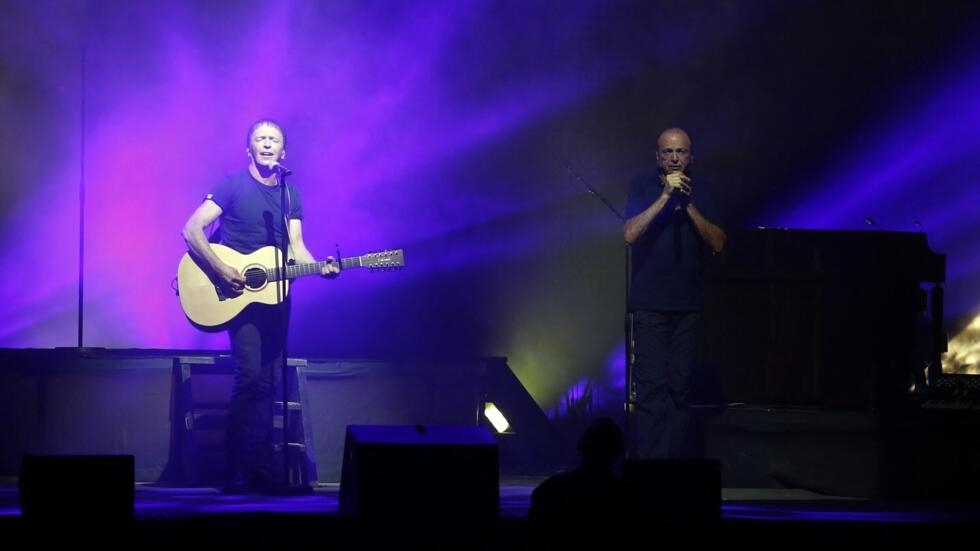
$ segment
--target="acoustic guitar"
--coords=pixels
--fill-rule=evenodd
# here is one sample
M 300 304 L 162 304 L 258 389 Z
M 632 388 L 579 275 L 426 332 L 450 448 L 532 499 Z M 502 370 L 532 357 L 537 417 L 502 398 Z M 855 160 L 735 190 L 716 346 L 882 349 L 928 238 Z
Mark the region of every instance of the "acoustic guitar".
M 287 264 L 282 275 L 280 251 L 276 246 L 267 246 L 248 254 L 242 254 L 224 245 L 212 243 L 211 248 L 221 260 L 237 269 L 245 278 L 244 292 L 237 296 L 230 292 L 207 264 L 189 253 L 185 253 L 179 263 L 177 273 L 178 294 L 182 308 L 189 321 L 202 330 L 216 331 L 239 314 L 247 306 L 252 303 L 279 304 L 287 297 L 290 282 L 296 278 L 311 275 L 320 275 L 322 268 L 330 262 L 338 263 L 341 271 L 351 268 L 368 268 L 374 270 L 389 270 L 404 267 L 404 254 L 402 249 L 373 252 L 358 256 L 305 264 Z

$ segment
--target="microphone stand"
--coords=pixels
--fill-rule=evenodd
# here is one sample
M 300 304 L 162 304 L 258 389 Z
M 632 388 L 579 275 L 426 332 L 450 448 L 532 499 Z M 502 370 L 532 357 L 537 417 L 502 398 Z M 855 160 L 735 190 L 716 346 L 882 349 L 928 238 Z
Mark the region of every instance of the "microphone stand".
M 632 347 L 632 334 L 633 318 L 628 306 L 629 298 L 629 291 L 631 284 L 631 247 L 629 243 L 625 243 L 625 279 L 624 310 L 625 314 L 624 321 L 625 349 L 625 367 L 626 373 L 624 389 L 624 411 L 629 419 L 632 409 L 634 394 L 632 375 L 633 354 Z M 566 162 L 565 169 L 594 196 L 604 203 L 617 219 L 625 223 L 626 217 L 615 208 L 605 197 L 600 194 L 572 169 L 570 164 Z
M 284 495 L 296 495 L 311 492 L 312 488 L 304 488 L 300 485 L 292 489 L 289 484 L 289 414 L 288 353 L 288 330 L 291 307 L 285 312 L 280 312 L 283 316 L 281 321 L 284 325 L 282 347 L 281 376 L 280 380 L 282 401 L 281 411 L 282 415 L 282 485 L 277 493 Z M 273 166 L 280 189 L 281 223 L 283 231 L 281 247 L 277 247 L 279 258 L 278 266 L 277 291 L 280 308 L 288 308 L 285 304 L 288 294 L 288 280 L 287 276 L 289 236 L 288 228 L 289 206 L 286 177 L 290 172 L 278 166 Z

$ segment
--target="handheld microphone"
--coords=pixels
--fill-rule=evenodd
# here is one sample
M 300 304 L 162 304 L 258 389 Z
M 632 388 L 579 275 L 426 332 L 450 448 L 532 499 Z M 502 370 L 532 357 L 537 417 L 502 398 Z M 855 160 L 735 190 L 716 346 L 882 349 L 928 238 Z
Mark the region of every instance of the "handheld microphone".
M 291 175 L 293 171 L 276 161 L 269 165 L 272 169 L 282 176 L 286 176 Z

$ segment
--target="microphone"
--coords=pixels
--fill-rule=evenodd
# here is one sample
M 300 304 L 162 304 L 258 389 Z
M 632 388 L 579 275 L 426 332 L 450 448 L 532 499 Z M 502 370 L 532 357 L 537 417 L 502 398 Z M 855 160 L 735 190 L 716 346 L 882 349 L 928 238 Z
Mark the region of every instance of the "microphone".
M 880 231 L 882 229 L 874 220 L 874 219 L 869 216 L 865 218 L 865 222 L 876 229 Z
M 282 176 L 289 176 L 294 172 L 275 160 L 273 163 L 268 166 Z

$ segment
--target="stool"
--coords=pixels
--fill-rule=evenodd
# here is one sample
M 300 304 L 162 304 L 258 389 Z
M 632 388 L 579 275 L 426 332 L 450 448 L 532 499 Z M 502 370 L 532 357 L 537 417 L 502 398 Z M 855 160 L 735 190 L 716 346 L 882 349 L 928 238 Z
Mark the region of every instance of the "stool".
M 170 461 L 164 481 L 180 486 L 220 486 L 223 482 L 225 460 L 224 439 L 234 373 L 234 361 L 229 355 L 212 356 L 178 356 L 173 358 L 171 405 L 171 440 Z M 287 360 L 287 369 L 274 394 L 273 435 L 273 473 L 277 476 L 285 472 L 287 486 L 314 487 L 317 482 L 314 443 L 310 416 L 307 407 L 306 374 L 307 360 L 291 358 Z M 287 384 L 287 417 L 283 417 L 283 383 Z M 288 452 L 282 454 L 284 441 Z M 287 438 L 282 437 L 285 423 Z M 284 468 L 283 460 L 287 461 L 288 469 Z

